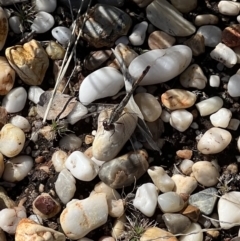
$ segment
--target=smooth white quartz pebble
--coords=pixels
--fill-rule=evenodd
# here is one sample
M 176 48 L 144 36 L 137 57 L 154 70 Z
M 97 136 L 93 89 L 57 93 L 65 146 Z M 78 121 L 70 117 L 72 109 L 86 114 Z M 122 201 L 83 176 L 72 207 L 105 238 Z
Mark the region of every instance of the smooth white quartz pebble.
M 216 47 L 221 41 L 222 31 L 219 27 L 212 25 L 204 25 L 206 26 L 202 26 L 198 29 L 197 34 L 200 34 L 204 36 L 205 44 L 205 46 L 212 47 Z
M 170 125 L 176 129 L 181 132 L 183 132 L 188 129 L 188 128 L 191 124 L 193 120 L 193 116 L 189 111 L 185 110 L 176 110 L 171 113 L 170 121 Z
M 32 6 L 34 6 L 34 10 L 38 11 L 36 12 L 43 11 L 50 13 L 53 12 L 56 8 L 57 4 L 57 0 L 32 0 Z
M 30 86 L 28 92 L 28 99 L 34 103 L 37 104 L 39 101 L 41 95 L 44 91 L 44 90 L 37 86 Z
M 227 126 L 228 129 L 236 131 L 238 129 L 240 122 L 240 120 L 232 118 L 229 123 L 228 128 Z
M 188 175 L 190 175 L 192 172 L 192 167 L 194 163 L 193 161 L 188 159 L 184 159 L 179 166 L 179 168 L 183 174 Z
M 60 172 L 64 169 L 66 168 L 65 165 L 66 160 L 68 156 L 67 153 L 61 150 L 57 150 L 52 156 L 52 159 L 51 160 L 55 169 L 56 172 Z
M 80 119 L 88 113 L 88 110 L 84 105 L 77 101 L 77 102 L 74 107 L 73 109 L 67 117 L 68 122 L 72 125 L 79 121 Z
M 17 16 L 13 16 L 11 17 L 10 17 L 8 21 L 9 21 L 9 25 L 12 30 L 15 34 L 19 34 L 21 33 L 20 24 L 21 26 L 20 18 Z
M 33 161 L 32 157 L 25 155 L 20 155 L 22 156 L 18 156 L 7 161 L 7 162 L 5 165 L 5 167 L 4 172 L 2 177 L 5 181 L 12 182 L 20 181 L 26 177 L 28 173 L 32 168 L 34 164 Z
M 57 179 L 55 183 L 55 189 L 58 196 L 63 203 L 66 204 L 72 199 L 76 190 L 76 181 L 74 177 L 72 175 L 67 169 L 63 169 L 59 174 Z
M 61 26 L 59 26 L 54 28 L 53 28 L 51 32 L 53 37 L 61 44 L 66 47 L 69 42 L 71 38 L 72 31 L 69 28 Z
M 158 194 L 155 185 L 151 183 L 146 183 L 142 185 L 137 189 L 136 195 L 133 201 L 133 206 L 139 210 L 145 215 L 148 217 L 152 217 L 155 211 L 157 204 L 157 200 Z
M 175 77 L 184 71 L 190 63 L 192 58 L 192 52 L 190 48 L 184 45 L 177 45 L 164 49 L 157 49 L 149 51 L 137 57 L 133 60 L 129 66 L 129 72 L 131 76 L 136 80 L 146 68 L 147 66 L 151 66 L 149 71 L 140 83 L 140 85 L 149 85 L 162 83 L 167 81 Z
M 164 110 L 162 110 L 161 116 L 160 116 L 163 122 L 164 122 L 168 123 L 170 120 L 171 115 L 168 111 Z
M 13 125 L 18 127 L 24 131 L 25 132 L 26 132 L 30 131 L 31 127 L 30 123 L 29 122 L 25 117 L 19 115 L 15 115 L 17 116 L 12 117 L 9 122 L 9 123 L 13 124 Z
M 216 113 L 215 113 L 210 116 L 210 120 L 213 126 L 217 127 L 226 128 L 228 125 L 232 116 L 232 112 L 228 109 L 224 108 L 219 109 Z
M 183 232 L 181 233 L 185 234 L 192 233 L 191 235 L 184 235 L 179 238 L 179 241 L 203 241 L 203 235 L 201 226 L 197 223 L 192 223 L 190 227 L 186 230 Z
M 95 100 L 106 97 L 112 96 L 118 93 L 120 89 L 124 86 L 124 81 L 123 76 L 119 71 L 112 67 L 105 67 L 95 71 L 86 77 L 83 81 L 80 87 L 79 94 L 79 99 L 82 104 L 88 104 L 94 101 Z
M 183 201 L 182 197 L 175 192 L 167 192 L 158 196 L 158 204 L 163 213 L 170 213 L 177 212 L 183 209 L 184 205 L 184 201 Z
M 196 104 L 196 107 L 200 113 L 201 116 L 206 116 L 211 114 L 219 110 L 223 105 L 223 101 L 220 97 L 216 96 L 202 101 Z
M 199 141 L 197 147 L 197 148 L 201 153 L 206 154 L 214 154 L 218 153 L 222 151 L 228 146 L 232 139 L 232 137 L 229 131 L 220 128 L 214 127 L 206 131 Z
M 217 75 L 211 75 L 209 79 L 209 85 L 212 87 L 219 87 L 220 85 L 220 77 Z
M 55 22 L 53 16 L 47 12 L 41 11 L 36 14 L 32 24 L 31 26 L 31 30 L 36 32 L 37 33 L 44 33 L 51 29 L 53 26 Z
M 229 95 L 233 97 L 239 97 L 240 95 L 240 75 L 238 74 L 234 74 L 236 75 L 231 76 L 228 83 L 228 87 L 227 85 Z
M 234 51 L 230 48 L 224 44 L 223 43 L 219 43 L 215 48 L 215 49 L 211 51 L 210 56 L 217 61 L 218 61 L 226 66 L 226 67 L 231 68 L 237 63 L 237 57 Z
M 232 1 L 220 1 L 218 4 L 218 8 L 220 13 L 225 15 L 234 16 L 238 15 L 239 13 L 239 8 L 237 4 Z
M 82 142 L 81 138 L 78 137 L 74 134 L 69 134 L 65 136 L 60 139 L 59 143 L 59 147 L 62 149 L 72 151 L 77 149 L 81 147 L 82 143 Z
M 89 158 L 79 151 L 75 151 L 71 153 L 71 154 L 67 159 L 65 163 L 66 168 L 70 171 L 73 176 L 80 180 L 85 181 L 90 181 L 94 179 L 97 175 L 99 170 L 99 167 Z
M 2 102 L 2 106 L 5 107 L 6 111 L 9 113 L 15 113 L 20 111 L 24 108 L 26 101 L 27 97 L 27 93 L 25 89 L 22 87 L 18 87 L 13 89 L 5 96 L 4 97 Z
M 129 39 L 132 45 L 137 46 L 139 46 L 143 44 L 145 40 L 147 27 L 148 27 L 148 23 L 145 21 L 144 21 L 140 23 L 135 25 L 131 34 L 129 37 Z

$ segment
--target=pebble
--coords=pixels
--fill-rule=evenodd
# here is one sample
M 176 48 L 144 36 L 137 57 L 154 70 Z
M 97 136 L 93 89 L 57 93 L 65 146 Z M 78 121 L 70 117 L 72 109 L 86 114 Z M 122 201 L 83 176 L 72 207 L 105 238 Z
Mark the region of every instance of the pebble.
M 235 74 L 236 75 L 232 75 L 230 78 L 227 86 L 229 95 L 233 97 L 240 97 L 240 76 L 239 74 Z
M 62 203 L 67 204 L 73 197 L 75 193 L 76 189 L 76 183 L 75 179 L 72 175 L 67 169 L 62 169 L 64 170 L 61 170 L 55 183 L 55 189 L 58 196 Z
M 41 217 L 35 214 L 31 214 L 33 215 L 28 216 L 28 220 L 29 219 L 41 225 L 43 224 L 43 221 Z
M 205 44 L 205 46 L 210 47 L 216 47 L 220 42 L 221 44 L 222 31 L 219 27 L 212 25 L 204 25 L 206 26 L 202 26 L 198 29 L 197 34 L 200 34 L 204 36 Z
M 200 211 L 199 208 L 196 207 L 191 205 L 188 205 L 187 207 L 182 210 L 181 211 L 182 214 L 188 217 L 191 221 L 196 222 L 198 221 L 200 215 Z
M 6 111 L 9 113 L 15 113 L 20 111 L 24 108 L 27 98 L 27 94 L 26 90 L 22 87 L 18 87 L 13 89 L 3 98 L 2 102 L 2 106 L 5 107 Z
M 135 197 L 133 201 L 133 206 L 139 210 L 145 215 L 148 217 L 152 217 L 155 212 L 157 204 L 158 193 L 156 188 L 154 184 L 150 183 L 146 183 L 138 187 Z
M 153 0 L 133 0 L 133 2 L 134 2 L 141 8 L 143 8 L 150 4 Z
M 210 75 L 209 81 L 209 85 L 212 87 L 219 87 L 220 85 L 220 77 L 217 75 Z
M 118 38 L 127 34 L 132 24 L 131 17 L 123 11 L 113 6 L 108 5 L 96 4 L 89 12 L 89 16 L 85 23 L 83 30 L 82 37 L 92 45 L 96 48 L 106 47 L 110 47 L 114 45 L 114 43 Z M 80 18 L 77 26 L 82 26 Z M 80 31 L 81 27 L 80 27 L 76 34 Z M 111 18 L 108 17 L 111 16 Z
M 159 118 L 161 114 L 162 110 L 162 108 L 160 104 L 156 98 L 152 95 L 148 93 L 139 93 L 134 96 L 134 99 L 139 108 L 143 115 L 145 121 L 152 122 L 153 122 Z
M 200 14 L 198 15 L 197 15 L 194 21 L 194 23 L 196 26 L 209 25 L 215 25 L 217 24 L 219 20 L 217 16 L 212 14 Z
M 189 228 L 184 231 L 183 233 L 187 234 L 188 233 L 194 233 L 190 235 L 184 235 L 179 238 L 179 241 L 203 241 L 203 235 L 201 226 L 197 223 L 192 223 Z
M 171 47 L 175 44 L 176 40 L 175 38 L 168 34 L 163 31 L 160 31 L 158 30 L 151 33 L 148 38 L 148 45 L 151 50 L 158 49 L 165 49 Z
M 74 134 L 69 134 L 61 138 L 59 142 L 59 146 L 60 148 L 65 150 L 72 151 L 76 150 L 80 148 L 82 144 L 82 142 L 81 138 L 78 137 Z
M 78 122 L 78 121 L 82 119 L 82 117 L 86 115 L 88 112 L 88 110 L 84 105 L 77 101 L 77 102 L 72 111 L 68 114 L 67 119 L 70 124 L 73 125 Z
M 142 235 L 139 241 L 147 241 L 151 240 L 162 241 L 175 241 L 179 240 L 177 238 L 173 236 L 173 234 L 157 227 L 150 227 L 146 229 L 146 230 Z
M 220 175 L 217 169 L 211 162 L 205 161 L 201 161 L 194 163 L 194 165 L 192 167 L 193 174 L 197 181 L 204 186 L 209 187 L 216 185 L 218 183 L 218 179 Z
M 194 94 L 192 92 L 181 89 L 171 89 L 169 90 L 168 90 L 164 93 L 161 96 L 161 100 L 164 106 L 171 110 L 175 110 L 188 108 L 194 105 L 197 98 L 198 97 Z
M 192 64 L 194 65 L 190 65 L 180 76 L 180 82 L 183 87 L 188 88 L 193 88 L 200 89 L 200 90 L 205 88 L 207 83 L 207 79 L 202 70 L 200 66 L 196 64 Z
M 145 21 L 141 22 L 140 23 L 135 25 L 130 36 L 129 35 L 129 39 L 132 45 L 135 46 L 139 46 L 143 44 L 145 40 L 147 27 L 148 27 L 148 23 Z
M 206 131 L 199 141 L 197 147 L 197 148 L 201 153 L 206 154 L 214 154 L 219 153 L 225 149 L 228 146 L 232 139 L 231 133 L 226 130 L 220 128 L 214 127 Z
M 184 159 L 190 159 L 191 158 L 193 153 L 192 150 L 185 149 L 183 150 L 178 150 L 176 153 L 177 156 Z
M 61 44 L 64 46 L 67 46 L 71 38 L 72 32 L 69 28 L 63 26 L 59 26 L 54 28 L 53 28 L 51 32 L 53 37 Z
M 168 231 L 172 233 L 173 234 L 178 234 L 183 232 L 190 227 L 191 223 L 191 222 L 188 217 L 185 216 L 181 214 L 175 214 L 167 213 L 162 216 L 164 222 L 167 227 Z
M 84 79 L 80 87 L 79 94 L 79 100 L 84 104 L 88 104 L 98 99 L 111 96 L 116 95 L 124 85 L 124 80 L 122 74 L 119 73 L 119 71 L 112 67 L 104 67 L 93 72 Z
M 152 180 L 155 185 L 161 192 L 166 193 L 164 192 L 169 192 L 173 190 L 175 184 L 173 180 L 170 177 L 165 171 L 162 167 L 158 166 L 153 166 L 149 168 L 148 171 L 147 171 Z
M 49 61 L 48 56 L 44 49 L 43 48 L 40 43 L 35 40 L 31 40 L 23 45 L 24 46 L 19 45 L 13 46 L 6 49 L 5 52 L 6 57 L 12 67 L 16 72 L 19 76 L 26 84 L 35 86 L 36 85 L 40 85 L 42 82 L 44 78 L 47 69 L 49 65 Z M 20 59 L 21 61 L 18 60 Z
M 37 223 L 32 220 L 25 218 L 23 218 L 18 224 L 16 231 L 15 237 L 15 241 L 21 241 L 32 240 L 37 239 L 47 241 L 65 241 L 66 239 L 64 234 L 53 229 L 46 227 L 43 226 Z
M 116 219 L 113 224 L 111 233 L 112 237 L 114 237 L 117 241 L 117 239 L 121 239 L 120 238 L 125 231 L 126 217 L 124 213 L 120 218 Z
M 211 51 L 210 56 L 217 61 L 218 61 L 223 64 L 228 68 L 232 68 L 237 62 L 237 57 L 233 50 L 224 44 L 220 43 L 215 47 L 215 49 Z
M 57 4 L 57 0 L 33 0 L 31 1 L 32 5 L 33 7 L 34 5 L 34 10 L 38 12 L 40 11 L 44 11 L 49 13 L 54 12 L 54 11 L 56 8 Z
M 20 128 L 21 129 L 25 132 L 29 132 L 31 128 L 31 126 L 29 122 L 25 117 L 18 115 L 14 116 L 9 120 L 9 124 L 10 123 L 15 126 Z
M 23 131 L 19 128 L 11 124 L 5 124 L 2 128 L 0 134 L 0 152 L 4 155 L 8 157 L 13 157 L 19 154 L 22 150 L 24 146 L 25 142 L 25 135 Z
M 172 190 L 179 194 L 183 193 L 186 194 L 190 195 L 193 191 L 197 188 L 198 184 L 195 178 L 194 177 L 184 176 L 180 174 L 176 174 L 172 176 L 172 180 L 174 181 L 175 185 L 174 189 Z
M 171 0 L 171 4 L 178 10 L 182 13 L 188 13 L 195 9 L 197 6 L 197 0 Z
M 146 11 L 147 17 L 148 19 L 153 25 L 167 33 L 173 36 L 177 36 L 182 37 L 192 35 L 195 31 L 196 30 L 194 26 L 188 21 L 184 18 L 182 16 L 180 12 L 172 5 L 165 0 L 156 0 L 147 6 Z
M 11 182 L 17 182 L 23 180 L 28 174 L 32 168 L 34 164 L 32 157 L 25 155 L 21 155 L 7 161 L 5 164 L 5 166 L 2 178 L 6 181 Z
M 233 224 L 238 223 L 240 223 L 239 207 L 240 203 L 240 192 L 236 191 L 231 191 L 233 192 L 229 192 L 221 196 L 218 202 L 218 209 L 219 221 L 223 221 L 221 222 L 220 223 L 220 227 L 224 229 L 228 229 L 235 225 Z
M 189 204 L 191 204 L 191 205 L 199 208 L 202 213 L 206 215 L 210 215 L 212 213 L 216 203 L 217 199 L 217 194 L 218 192 L 216 188 L 210 187 L 212 188 L 207 188 L 202 191 L 199 192 L 194 194 L 189 197 Z
M 115 45 L 117 45 L 121 43 L 125 45 L 128 45 L 130 41 L 129 40 L 127 36 L 123 36 L 119 37 L 115 42 Z
M 238 129 L 240 122 L 240 120 L 232 118 L 229 123 L 228 128 L 227 126 L 228 129 L 236 131 Z
M 108 218 L 108 207 L 105 194 L 100 193 L 89 197 L 82 200 L 73 199 L 72 201 L 68 202 L 66 208 L 62 212 L 60 218 L 60 223 L 63 230 L 67 237 L 74 240 L 79 239 L 83 237 L 91 231 L 106 223 Z
M 49 42 L 45 50 L 48 55 L 48 57 L 52 59 L 53 60 L 62 60 L 64 58 L 66 51 L 61 45 L 53 41 L 49 41 Z M 61 84 L 64 82 L 61 82 L 60 85 L 61 87 Z
M 192 167 L 194 163 L 192 160 L 185 159 L 180 163 L 179 168 L 183 174 L 188 175 L 190 175 L 192 172 Z
M 114 159 L 110 161 L 105 162 L 100 168 L 99 173 L 99 177 L 103 182 L 109 186 L 114 189 L 122 188 L 128 186 L 132 184 L 142 176 L 147 170 L 149 166 L 148 162 L 147 160 L 148 156 L 146 152 L 142 150 L 139 150 L 135 152 L 130 152 L 124 155 Z
M 239 8 L 237 4 L 232 1 L 220 1 L 218 4 L 218 9 L 220 13 L 225 15 L 232 16 L 237 16 L 239 13 Z
M 31 26 L 30 27 L 32 31 L 34 31 L 39 34 L 44 33 L 51 29 L 54 25 L 55 21 L 52 15 L 46 12 L 42 11 L 41 11 L 36 14 Z
M 17 16 L 12 16 L 7 20 L 9 21 L 9 25 L 12 31 L 16 34 L 20 34 L 21 33 L 20 24 L 21 26 L 20 18 Z
M 196 106 L 196 107 L 200 113 L 201 116 L 206 116 L 212 114 L 220 109 L 223 105 L 223 101 L 220 97 L 216 96 L 212 97 L 197 103 Z
M 181 196 L 178 194 L 174 192 L 167 192 L 163 194 L 160 194 L 158 197 L 158 203 L 159 207 L 163 213 L 169 213 L 178 212 L 183 209 L 183 208 L 185 204 Z
M 160 116 L 162 121 L 168 123 L 170 120 L 171 114 L 167 111 L 163 109 L 162 112 L 161 116 Z
M 193 120 L 193 115 L 189 112 L 186 110 L 176 110 L 171 113 L 170 121 L 170 125 L 174 128 L 181 132 L 183 132 L 188 129 L 191 124 Z
M 114 130 L 109 131 L 105 130 L 103 125 L 103 121 L 107 120 L 110 116 L 111 110 L 105 110 L 101 112 L 98 118 L 98 126 L 97 133 L 94 140 L 93 145 L 93 157 L 101 161 L 107 161 L 111 160 L 116 157 L 116 156 L 120 151 L 124 145 L 129 139 L 136 127 L 137 123 L 137 115 L 133 115 L 127 111 L 126 107 L 118 120 L 114 125 Z
M 13 87 L 15 80 L 15 71 L 11 67 L 8 62 L 6 58 L 4 57 L 0 57 L 0 95 L 5 95 L 9 93 L 9 92 Z
M 2 50 L 5 44 L 8 34 L 8 22 L 6 14 L 2 7 L 0 7 L 0 23 L 1 27 L 0 40 L 0 50 Z
M 40 99 L 41 94 L 44 93 L 44 89 L 43 91 L 40 87 L 36 86 L 30 86 L 29 90 L 28 91 L 28 99 L 34 103 L 34 104 L 38 104 L 38 103 Z
M 32 204 L 32 209 L 35 214 L 39 216 L 43 219 L 48 219 L 53 217 L 57 215 L 56 214 L 60 212 L 61 208 L 61 205 L 55 200 L 47 193 L 42 193 L 42 194 L 36 197 Z
M 240 39 L 239 41 L 240 35 L 240 24 L 234 24 L 230 26 L 225 28 L 222 33 L 222 42 L 227 46 L 233 48 L 231 47 L 236 47 L 240 45 Z
M 182 45 L 176 45 L 166 49 L 159 49 L 151 50 L 137 57 L 133 60 L 129 66 L 129 72 L 131 76 L 135 79 L 137 79 L 145 68 L 150 65 L 151 67 L 148 73 L 143 79 L 139 85 L 149 85 L 161 83 L 165 82 L 175 77 L 184 71 L 191 61 L 192 57 L 192 52 L 190 48 L 186 46 Z M 158 74 L 161 72 L 161 75 Z M 168 70 L 171 69 L 171 71 Z
M 192 51 L 193 56 L 198 56 L 204 53 L 205 53 L 205 40 L 203 35 L 198 33 L 197 33 L 190 38 L 185 41 L 184 44 L 189 47 Z
M 99 168 L 92 160 L 79 151 L 75 151 L 70 154 L 65 163 L 66 168 L 70 171 L 73 176 L 79 180 L 84 181 L 90 181 L 94 179 L 97 176 Z
M 224 108 L 219 109 L 216 113 L 215 113 L 210 116 L 210 120 L 213 126 L 217 127 L 226 128 L 228 127 L 230 120 L 232 116 L 232 112 L 228 109 Z
M 53 153 L 52 158 L 51 160 L 56 172 L 61 172 L 64 168 L 65 170 L 65 162 L 68 156 L 67 153 L 61 150 L 58 150 Z

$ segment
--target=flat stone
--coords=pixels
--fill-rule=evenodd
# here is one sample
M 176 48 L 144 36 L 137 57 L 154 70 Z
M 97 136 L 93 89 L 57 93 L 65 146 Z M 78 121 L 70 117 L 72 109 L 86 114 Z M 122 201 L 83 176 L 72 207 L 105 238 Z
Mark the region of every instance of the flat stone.
M 191 220 L 194 222 L 197 222 L 199 218 L 200 214 L 200 212 L 199 208 L 196 207 L 191 205 L 188 205 L 186 208 L 181 211 L 182 214 L 186 216 Z
M 190 196 L 189 201 L 190 204 L 199 208 L 202 213 L 206 215 L 210 215 L 212 212 L 216 203 L 217 199 L 217 189 L 212 187 L 211 188 L 207 188 L 202 191 L 201 191 Z
M 184 44 L 191 48 L 193 56 L 198 56 L 204 53 L 205 53 L 205 40 L 203 35 L 198 33 L 197 33 L 190 38 L 184 42 Z
M 236 47 L 240 45 L 240 24 L 234 24 L 230 26 L 225 28 L 222 33 L 222 42 L 229 47 Z
M 140 239 L 140 241 L 147 241 L 151 240 L 158 241 L 175 241 L 179 240 L 177 238 L 173 236 L 173 234 L 157 227 L 149 227 L 151 228 L 147 228 L 145 232 L 142 235 Z
M 166 33 L 163 31 L 153 31 L 149 36 L 148 40 L 148 44 L 149 48 L 153 50 L 154 49 L 165 49 L 169 47 L 173 46 L 176 41 L 176 39 L 170 35 Z

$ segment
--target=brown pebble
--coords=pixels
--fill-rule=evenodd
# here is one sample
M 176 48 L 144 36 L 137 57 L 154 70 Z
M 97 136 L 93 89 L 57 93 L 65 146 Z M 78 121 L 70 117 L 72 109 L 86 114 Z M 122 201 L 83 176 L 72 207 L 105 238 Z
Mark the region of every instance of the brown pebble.
M 44 156 L 39 156 L 35 158 L 35 162 L 38 163 L 42 163 L 46 161 L 44 160 L 46 160 Z
M 184 42 L 184 44 L 191 48 L 193 55 L 194 56 L 199 56 L 201 54 L 205 53 L 205 40 L 203 36 L 204 35 L 198 34 L 196 34 Z
M 197 222 L 199 218 L 200 212 L 199 208 L 196 207 L 191 205 L 188 205 L 186 208 L 181 211 L 182 214 L 186 216 L 194 222 Z
M 90 135 L 86 135 L 85 138 L 84 142 L 88 145 L 93 143 L 94 139 L 94 136 Z
M 235 163 L 231 163 L 233 164 L 229 164 L 227 167 L 225 172 L 223 173 L 225 173 L 228 174 L 226 173 L 232 174 L 233 174 L 233 175 L 238 173 L 238 165 Z
M 177 40 L 173 37 L 162 31 L 154 31 L 149 35 L 148 42 L 149 48 L 153 50 L 154 49 L 165 49 L 169 47 L 173 46 L 176 41 Z
M 230 26 L 225 28 L 222 33 L 222 42 L 229 47 L 236 47 L 240 45 L 240 24 L 234 24 Z
M 176 153 L 178 157 L 185 159 L 191 159 L 192 155 L 192 151 L 190 150 L 178 150 Z

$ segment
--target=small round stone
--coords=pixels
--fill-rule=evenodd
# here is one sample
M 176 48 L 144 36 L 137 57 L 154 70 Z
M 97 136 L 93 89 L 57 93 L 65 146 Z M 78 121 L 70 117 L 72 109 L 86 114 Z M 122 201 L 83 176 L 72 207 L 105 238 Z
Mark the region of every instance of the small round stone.
M 180 174 L 176 174 L 172 176 L 172 179 L 175 183 L 175 188 L 172 190 L 179 194 L 183 193 L 189 195 L 196 189 L 198 184 L 197 183 L 196 179 L 194 177 L 184 176 Z
M 21 24 L 20 19 L 18 16 L 11 16 L 9 19 L 9 25 L 12 30 L 15 34 L 19 34 L 21 33 L 20 24 Z
M 194 21 L 194 22 L 196 26 L 209 25 L 216 25 L 218 22 L 218 17 L 216 15 L 210 14 L 199 14 L 201 15 L 197 15 Z
M 239 8 L 237 4 L 232 1 L 220 1 L 218 4 L 218 8 L 220 13 L 225 15 L 234 16 L 238 15 L 239 13 Z
M 149 36 L 148 40 L 148 44 L 149 48 L 153 50 L 154 49 L 165 49 L 169 47 L 173 46 L 176 41 L 176 39 L 168 34 L 162 31 L 157 30 L 157 31 L 152 32 Z
M 184 159 L 191 159 L 192 155 L 193 154 L 191 150 L 190 150 L 184 149 L 186 150 L 178 150 L 176 153 L 177 156 Z
M 194 163 L 193 161 L 188 159 L 184 159 L 179 166 L 179 168 L 183 174 L 188 175 L 190 175 L 192 172 L 192 167 Z
M 228 83 L 228 92 L 230 96 L 235 97 L 239 97 L 240 95 L 240 75 L 238 74 L 234 74 L 236 75 L 231 76 Z
M 240 24 L 234 24 L 230 26 L 225 28 L 222 33 L 222 41 L 226 46 L 231 47 L 236 47 L 240 45 Z
M 226 128 L 228 125 L 232 116 L 232 112 L 228 109 L 224 108 L 222 108 L 215 113 L 210 116 L 210 120 L 213 126 L 217 127 Z
M 195 35 L 194 35 L 190 38 L 184 42 L 184 44 L 191 48 L 193 55 L 194 56 L 198 56 L 204 53 L 205 53 L 205 40 L 203 35 L 201 34 L 196 33 Z
M 69 28 L 63 26 L 59 26 L 54 28 L 53 28 L 51 32 L 53 37 L 61 44 L 66 47 L 69 42 L 71 38 L 72 32 Z
M 170 125 L 176 129 L 181 132 L 183 132 L 188 129 L 191 124 L 193 120 L 193 115 L 189 112 L 185 110 L 176 110 L 171 113 L 170 121 Z
M 220 77 L 217 75 L 211 75 L 209 79 L 209 85 L 212 87 L 219 87 L 220 85 Z
M 139 46 L 143 44 L 145 40 L 147 27 L 148 27 L 148 23 L 145 21 L 144 21 L 140 23 L 135 25 L 131 34 L 129 37 L 129 39 L 132 45 L 137 46 Z
M 59 147 L 62 149 L 72 151 L 76 150 L 80 148 L 82 144 L 82 142 L 81 138 L 78 137 L 74 134 L 69 134 L 61 138 L 61 140 L 59 142 Z
M 31 26 L 31 30 L 36 32 L 37 33 L 44 33 L 51 29 L 53 26 L 55 22 L 53 16 L 47 12 L 41 11 L 36 14 Z

